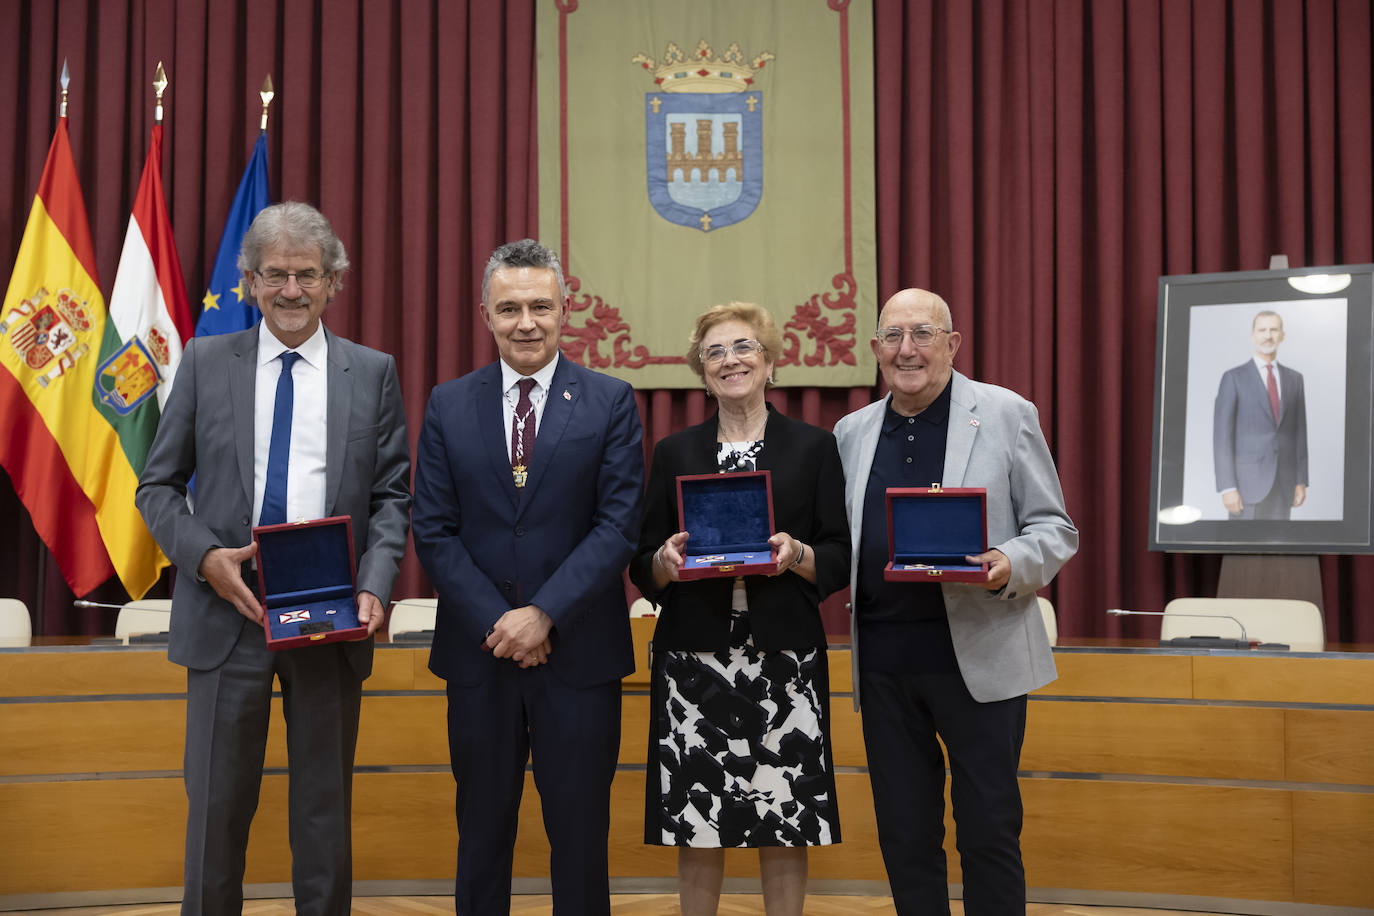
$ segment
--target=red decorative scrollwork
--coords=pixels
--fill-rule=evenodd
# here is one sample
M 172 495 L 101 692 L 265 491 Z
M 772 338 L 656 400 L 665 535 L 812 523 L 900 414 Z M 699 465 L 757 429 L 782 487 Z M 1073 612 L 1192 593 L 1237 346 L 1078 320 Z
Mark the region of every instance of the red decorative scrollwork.
M 799 365 L 811 366 L 856 365 L 854 350 L 856 327 L 856 281 L 851 273 L 843 272 L 831 278 L 835 292 L 817 293 L 795 307 L 792 317 L 784 325 L 784 349 L 778 361 L 778 366 Z M 652 365 L 686 365 L 685 356 L 655 355 L 645 345 L 633 345 L 633 329 L 617 308 L 609 305 L 601 297 L 591 294 L 579 295 L 581 281 L 570 275 L 567 280 L 570 297 L 570 316 L 590 312 L 581 324 L 567 323 L 562 334 L 562 351 L 567 357 L 584 366 L 597 369 L 614 368 L 637 369 Z M 844 312 L 843 320 L 833 325 L 824 310 Z M 815 342 L 813 351 L 805 355 L 801 353 L 803 336 Z M 601 353 L 599 344 L 604 341 L 612 341 L 610 355 Z
M 831 280 L 836 293 L 818 293 L 796 307 L 792 317 L 784 326 L 784 348 L 777 365 L 804 365 L 810 367 L 841 364 L 856 365 L 854 350 L 856 329 L 856 282 L 851 272 L 836 274 Z M 804 357 L 801 353 L 801 333 L 815 342 L 815 350 Z M 833 325 L 822 309 L 846 311 L 840 324 Z

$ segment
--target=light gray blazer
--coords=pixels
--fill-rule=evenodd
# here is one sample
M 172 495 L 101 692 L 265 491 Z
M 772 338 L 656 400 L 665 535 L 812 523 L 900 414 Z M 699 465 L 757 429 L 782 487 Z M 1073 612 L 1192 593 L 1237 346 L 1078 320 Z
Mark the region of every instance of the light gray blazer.
M 255 326 L 242 332 L 194 339 L 188 342 L 136 491 L 136 503 L 156 541 L 177 568 L 169 646 L 169 660 L 201 671 L 215 668 L 226 659 L 247 620 L 196 576 L 200 560 L 211 546 L 238 547 L 251 542 L 254 474 L 254 410 L 259 330 Z M 327 332 L 327 371 L 326 516 L 351 515 L 358 589 L 371 592 L 387 605 L 409 529 L 409 445 L 394 358 Z M 360 678 L 370 674 L 373 640 L 345 644 L 350 663 Z M 195 474 L 194 510 L 186 502 L 187 482 Z
M 1008 389 L 971 380 L 956 371 L 953 378 L 942 487 L 986 487 L 988 543 L 1008 556 L 1012 567 L 1010 581 L 996 593 L 970 583 L 941 585 L 958 666 L 971 696 L 978 702 L 990 702 L 1023 695 L 1056 679 L 1056 669 L 1035 592 L 1048 584 L 1077 549 L 1078 534 L 1065 509 L 1060 481 L 1033 404 Z M 864 497 L 887 403 L 883 398 L 842 418 L 834 429 L 846 477 L 846 500 L 852 537 L 851 586 L 851 625 L 855 707 L 860 703 L 855 600 Z

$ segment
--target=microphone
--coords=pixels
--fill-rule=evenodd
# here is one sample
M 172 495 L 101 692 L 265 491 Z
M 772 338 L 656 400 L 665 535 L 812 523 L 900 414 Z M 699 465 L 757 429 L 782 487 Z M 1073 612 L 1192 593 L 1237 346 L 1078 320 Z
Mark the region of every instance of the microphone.
M 74 599 L 73 606 L 81 608 L 96 608 L 120 610 L 125 606 L 120 604 L 114 604 L 83 599 Z
M 1180 647 L 1249 650 L 1252 646 L 1243 624 L 1237 617 L 1227 614 L 1197 614 L 1174 612 L 1167 612 L 1168 617 L 1185 617 L 1193 619 L 1226 619 L 1236 623 L 1241 635 L 1239 639 L 1216 636 L 1193 635 L 1160 640 L 1161 647 Z M 1107 614 L 1113 616 L 1167 616 L 1165 611 L 1146 611 L 1109 608 Z

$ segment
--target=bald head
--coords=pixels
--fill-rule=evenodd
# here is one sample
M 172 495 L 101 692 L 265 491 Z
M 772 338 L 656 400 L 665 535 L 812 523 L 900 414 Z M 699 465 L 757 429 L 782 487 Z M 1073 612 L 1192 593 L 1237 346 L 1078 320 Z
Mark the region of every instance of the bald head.
M 941 297 L 929 291 L 914 288 L 900 291 L 887 300 L 880 313 L 879 328 L 870 344 L 884 379 L 891 392 L 893 409 L 906 416 L 914 416 L 935 400 L 949 383 L 953 370 L 953 360 L 960 343 L 960 334 L 953 330 L 949 307 Z
M 893 324 L 887 319 L 894 309 L 917 309 L 925 311 L 930 317 L 930 323 L 935 324 L 947 331 L 952 331 L 952 316 L 948 305 L 938 294 L 917 288 L 907 288 L 894 294 L 883 304 L 878 321 L 878 327 L 888 327 Z

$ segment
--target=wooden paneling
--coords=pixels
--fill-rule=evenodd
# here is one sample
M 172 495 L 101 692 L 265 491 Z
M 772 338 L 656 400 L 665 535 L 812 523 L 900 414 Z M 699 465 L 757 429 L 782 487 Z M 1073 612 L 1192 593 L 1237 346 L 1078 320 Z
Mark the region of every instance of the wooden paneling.
M 1321 792 L 1297 792 L 1293 796 L 1294 844 L 1293 852 L 1297 901 L 1302 903 L 1374 908 L 1374 794 L 1357 795 Z
M 1036 771 L 1184 776 L 1260 780 L 1283 780 L 1285 770 L 1284 711 L 1250 707 L 1197 706 L 1139 703 L 1032 701 L 1028 704 L 1028 720 L 1021 762 L 1022 770 Z
M 1194 696 L 1201 699 L 1240 700 L 1269 702 L 1346 703 L 1370 704 L 1374 699 L 1374 664 L 1369 659 L 1257 657 L 1194 656 Z
M 1060 653 L 1061 680 L 1038 696 L 1120 696 L 1128 702 L 1032 699 L 1022 766 L 1030 772 L 1122 774 L 1126 779 L 1025 779 L 1024 855 L 1030 886 L 1367 906 L 1374 898 L 1368 864 L 1374 856 L 1374 794 L 1343 788 L 1374 785 L 1374 662 L 1364 659 Z M 0 653 L 0 694 L 11 697 L 150 696 L 98 701 L 0 702 L 1 781 L 0 895 L 179 885 L 186 796 L 178 778 L 24 779 L 28 777 L 180 770 L 184 723 L 184 673 L 159 651 Z M 450 880 L 457 845 L 442 682 L 426 671 L 427 648 L 378 650 L 373 676 L 365 685 L 357 760 L 360 767 L 399 767 L 400 771 L 357 773 L 354 785 L 355 877 L 360 880 Z M 811 875 L 824 880 L 883 880 L 859 717 L 841 688 L 849 686 L 847 650 L 832 650 L 832 737 L 836 766 L 861 770 L 836 774 L 844 843 L 811 851 Z M 648 714 L 647 669 L 642 684 L 626 682 L 619 772 L 613 785 L 611 860 L 616 877 L 674 875 L 676 851 L 643 844 L 643 802 Z M 249 883 L 289 881 L 285 775 L 266 775 L 249 852 Z M 515 865 L 517 877 L 545 877 L 548 854 L 537 793 L 527 776 Z M 265 765 L 285 767 L 284 723 L 275 700 Z M 742 851 L 727 856 L 727 875 L 757 875 L 757 855 Z M 1275 707 L 1147 701 L 1174 697 L 1275 702 Z M 953 822 L 946 816 L 951 881 L 959 879 Z M 1307 792 L 1284 782 L 1332 784 L 1332 792 Z M 1305 709 L 1286 704 L 1323 702 L 1364 708 Z M 653 620 L 631 621 L 637 640 L 645 641 Z M 1207 785 L 1209 779 L 1252 781 L 1254 785 Z
M 185 720 L 185 700 L 149 700 L 54 703 L 0 703 L 0 731 L 5 749 L 0 755 L 0 775 L 20 775 L 182 770 Z
M 1291 781 L 1335 783 L 1374 786 L 1374 709 L 1356 710 L 1333 710 L 1291 709 L 1285 711 L 1287 759 L 1286 778 Z
M 428 652 L 415 652 L 388 648 L 384 649 L 376 648 L 373 654 L 373 662 L 371 674 L 364 684 L 364 691 L 377 691 L 412 690 L 416 689 L 416 681 L 414 661 L 416 655 L 426 659 Z
M 137 780 L 0 784 L 0 811 L 4 812 L 5 829 L 0 831 L 0 895 L 181 885 L 186 805 L 181 779 L 145 779 Z
M 167 661 L 165 650 L 112 649 L 108 651 L 79 649 L 71 651 L 0 652 L 0 697 L 130 694 L 184 694 L 186 689 L 186 670 Z
M 1041 695 L 1099 697 L 1182 698 L 1192 697 L 1192 673 L 1190 659 L 1185 656 L 1061 652 L 1054 655 L 1059 678 L 1034 693 Z
M 1293 830 L 1289 792 L 1278 790 L 1150 783 L 1061 780 L 1022 780 L 1026 813 L 1023 834 L 1023 853 L 1029 886 L 1176 894 L 1275 901 L 1293 900 Z
M 384 765 L 424 765 L 448 767 L 450 762 L 447 732 L 447 701 L 445 696 L 397 696 L 377 697 L 364 694 L 360 716 L 359 735 L 355 763 L 359 766 Z

